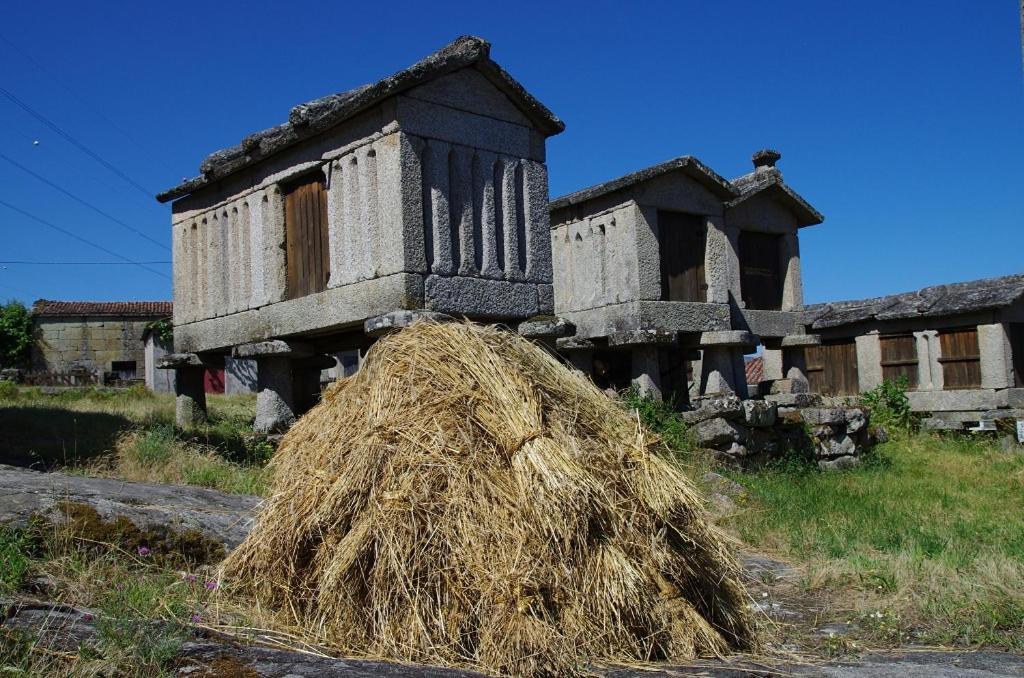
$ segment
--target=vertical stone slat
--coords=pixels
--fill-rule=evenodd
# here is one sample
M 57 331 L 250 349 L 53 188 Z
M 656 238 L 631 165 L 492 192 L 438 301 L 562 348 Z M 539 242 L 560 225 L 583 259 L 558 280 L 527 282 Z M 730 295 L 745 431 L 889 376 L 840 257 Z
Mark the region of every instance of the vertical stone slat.
M 424 235 L 430 238 L 430 255 L 428 263 L 431 272 L 440 275 L 451 275 L 455 272 L 452 248 L 452 231 L 450 213 L 449 158 L 451 147 L 449 143 L 429 140 L 423 154 L 422 172 L 425 185 L 424 221 L 430 224 L 429 232 Z
M 499 249 L 503 249 L 503 243 L 499 246 L 500 227 L 497 221 L 498 215 L 495 194 L 494 169 L 497 158 L 496 154 L 485 151 L 478 151 L 475 158 L 476 166 L 475 178 L 479 197 L 479 227 L 480 241 L 476 245 L 481 252 L 481 275 L 486 278 L 499 279 L 503 276 L 498 259 Z
M 217 211 L 211 212 L 207 221 L 207 280 L 205 317 L 210 318 L 220 315 L 222 284 L 222 275 L 220 254 L 221 242 L 220 220 Z
M 517 186 L 517 175 L 521 174 L 518 159 L 503 156 L 499 161 L 501 180 L 500 186 L 503 224 L 502 233 L 504 240 L 504 275 L 508 280 L 517 281 L 524 279 L 525 273 L 520 260 L 524 253 L 525 242 L 522 237 L 520 225 L 523 216 L 522 193 Z
M 524 213 L 526 228 L 526 261 L 525 274 L 528 281 L 550 283 L 552 278 L 551 252 L 546 242 L 549 236 L 548 185 L 547 171 L 544 164 L 527 160 L 523 160 L 523 173 Z
M 239 272 L 237 268 L 238 262 L 235 254 L 238 246 L 237 225 L 237 210 L 233 207 L 229 210 L 225 210 L 224 215 L 225 245 L 223 254 L 226 304 L 225 302 L 225 313 L 234 313 L 237 309 L 237 281 Z
M 287 291 L 287 270 L 285 224 L 284 219 L 284 197 L 280 188 L 275 184 L 267 192 L 262 202 L 264 232 L 263 249 L 264 275 L 264 291 L 265 303 L 274 303 L 284 299 Z
M 341 280 L 344 285 L 363 279 L 362 264 L 365 260 L 364 248 L 365 244 L 361 226 L 360 191 L 358 171 L 358 160 L 354 154 L 349 154 L 340 159 L 343 182 L 342 230 L 341 230 L 344 241 L 344 251 L 343 270 Z
M 363 237 L 362 275 L 366 280 L 378 277 L 379 257 L 382 247 L 380 239 L 378 216 L 377 152 L 368 144 L 359 150 L 357 170 L 359 178 L 360 226 Z
M 248 223 L 250 231 L 250 309 L 266 304 L 264 285 L 265 270 L 264 251 L 264 216 L 263 202 L 266 194 L 262 191 L 258 191 L 247 198 L 247 205 Z
M 247 199 L 243 199 L 239 201 L 238 228 L 240 237 L 239 246 L 239 252 L 240 264 L 239 268 L 240 280 L 240 296 L 237 308 L 240 312 L 252 307 L 251 264 L 251 222 L 249 214 L 249 205 Z
M 330 269 L 328 281 L 328 288 L 337 287 L 345 283 L 347 256 L 347 242 L 344 219 L 344 182 L 341 161 L 336 160 L 329 163 L 324 169 L 327 176 L 328 241 L 329 247 L 329 263 Z
M 474 228 L 473 171 L 474 149 L 462 146 L 453 146 L 451 155 L 450 188 L 451 219 L 453 228 L 452 237 L 455 241 L 457 231 L 458 253 L 457 261 L 453 260 L 459 275 L 477 276 L 479 272 L 475 260 Z
M 208 317 L 206 313 L 208 292 L 208 237 L 207 233 L 208 227 L 208 221 L 205 216 L 197 220 L 194 242 L 195 248 L 194 254 L 196 263 L 195 289 L 194 293 L 195 297 L 193 320 L 198 320 Z

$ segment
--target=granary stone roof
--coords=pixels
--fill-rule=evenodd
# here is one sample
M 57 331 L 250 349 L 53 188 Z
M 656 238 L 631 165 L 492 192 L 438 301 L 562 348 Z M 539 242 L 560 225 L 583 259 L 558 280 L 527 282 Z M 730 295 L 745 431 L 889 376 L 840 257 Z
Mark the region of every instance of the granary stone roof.
M 463 36 L 409 67 L 377 82 L 303 103 L 291 108 L 288 121 L 278 126 L 248 135 L 239 144 L 210 154 L 200 165 L 201 175 L 188 180 L 156 196 L 160 202 L 166 202 L 186 195 L 247 166 L 251 165 L 306 139 L 319 134 L 390 97 L 446 74 L 468 67 L 474 67 L 510 99 L 539 130 L 549 136 L 564 131 L 564 123 L 489 57 L 491 44 L 476 36 Z
M 868 299 L 834 302 L 807 306 L 805 310 L 812 327 L 818 329 L 837 327 L 868 320 L 888 320 L 921 317 L 936 317 L 999 309 L 1009 305 L 1024 297 L 1024 273 L 1008 276 L 928 287 L 916 291 Z
M 735 207 L 757 195 L 764 194 L 782 203 L 797 217 L 798 227 L 821 224 L 825 217 L 784 182 L 780 171 L 773 166 L 775 160 L 781 157 L 776 151 L 760 151 L 754 154 L 755 170 L 732 180 L 731 184 L 740 192 L 740 196 L 726 204 L 727 208 Z M 757 166 L 761 152 L 774 154 L 770 164 Z
M 124 316 L 147 317 L 170 317 L 173 311 L 173 305 L 171 301 L 131 301 L 109 302 L 74 301 L 60 301 L 40 299 L 33 304 L 32 315 L 37 316 Z
M 570 194 L 558 198 L 550 202 L 549 209 L 556 210 L 571 205 L 582 203 L 609 193 L 626 188 L 677 170 L 683 172 L 722 198 L 735 198 L 740 194 L 726 180 L 693 156 L 681 156 L 676 158 Z

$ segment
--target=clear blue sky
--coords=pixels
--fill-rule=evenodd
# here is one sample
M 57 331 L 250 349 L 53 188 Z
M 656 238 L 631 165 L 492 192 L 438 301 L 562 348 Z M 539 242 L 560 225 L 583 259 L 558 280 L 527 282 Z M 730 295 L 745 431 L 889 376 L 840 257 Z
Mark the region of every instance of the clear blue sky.
M 751 151 L 768 146 L 781 149 L 786 180 L 826 216 L 826 222 L 800 234 L 807 302 L 877 295 L 935 284 L 1024 271 L 1024 104 L 1018 0 L 880 2 L 752 1 L 615 3 L 592 1 L 574 3 L 313 2 L 7 3 L 0 33 L 0 85 L 153 194 L 193 175 L 205 154 L 284 120 L 293 104 L 384 77 L 467 32 L 492 41 L 492 56 L 567 123 L 566 132 L 548 141 L 551 190 L 553 197 L 682 154 L 694 155 L 728 178 L 748 171 Z M 147 197 L 7 99 L 0 95 L 0 152 L 162 244 L 169 244 L 169 208 Z M 169 299 L 170 281 L 132 266 L 0 266 L 0 299 Z M 0 199 L 133 260 L 168 261 L 170 252 L 117 225 L 0 159 Z M 0 205 L 0 260 L 117 260 Z

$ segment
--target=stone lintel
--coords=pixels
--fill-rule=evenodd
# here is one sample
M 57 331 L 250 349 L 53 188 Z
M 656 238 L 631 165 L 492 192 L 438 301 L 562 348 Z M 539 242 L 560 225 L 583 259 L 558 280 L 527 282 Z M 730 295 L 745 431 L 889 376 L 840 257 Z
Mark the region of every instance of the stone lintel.
M 233 348 L 232 355 L 236 358 L 256 358 L 267 356 L 286 358 L 297 358 L 310 356 L 316 352 L 311 347 L 303 343 L 280 340 L 269 340 L 238 345 Z
M 647 345 L 664 346 L 669 346 L 678 344 L 677 333 L 660 330 L 635 330 L 625 332 L 615 333 L 608 336 L 608 347 L 641 346 Z
M 157 369 L 176 369 L 190 367 L 204 367 L 205 365 L 200 356 L 194 353 L 168 353 L 157 360 L 156 365 Z
M 700 333 L 700 347 L 721 348 L 731 347 L 754 348 L 758 343 L 758 338 L 750 332 L 745 330 L 726 330 L 722 331 L 713 331 Z
M 370 318 L 364 321 L 364 334 L 373 337 L 378 337 L 409 326 L 418 321 L 426 321 L 439 323 L 453 321 L 452 316 L 439 312 L 423 310 L 396 310 Z
M 576 336 L 571 336 L 556 339 L 556 348 L 560 351 L 577 351 L 584 350 L 588 351 L 593 350 L 597 347 L 595 343 L 588 339 Z
M 539 317 L 528 319 L 518 324 L 517 331 L 521 336 L 528 338 L 560 338 L 569 337 L 575 334 L 576 328 L 572 322 L 560 317 Z
M 797 347 L 820 346 L 822 340 L 821 335 L 815 334 L 797 334 L 793 335 L 788 335 L 782 338 L 781 343 L 781 347 Z

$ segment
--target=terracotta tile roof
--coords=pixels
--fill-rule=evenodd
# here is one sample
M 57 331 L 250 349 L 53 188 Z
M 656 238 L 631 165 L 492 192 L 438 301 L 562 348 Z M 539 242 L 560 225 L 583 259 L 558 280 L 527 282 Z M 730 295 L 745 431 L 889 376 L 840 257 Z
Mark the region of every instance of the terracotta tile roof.
M 131 301 L 109 302 L 74 301 L 60 301 L 40 299 L 33 304 L 32 313 L 37 316 L 123 316 L 166 317 L 172 315 L 172 301 Z
M 763 357 L 755 357 L 745 362 L 746 384 L 757 384 L 763 381 Z

